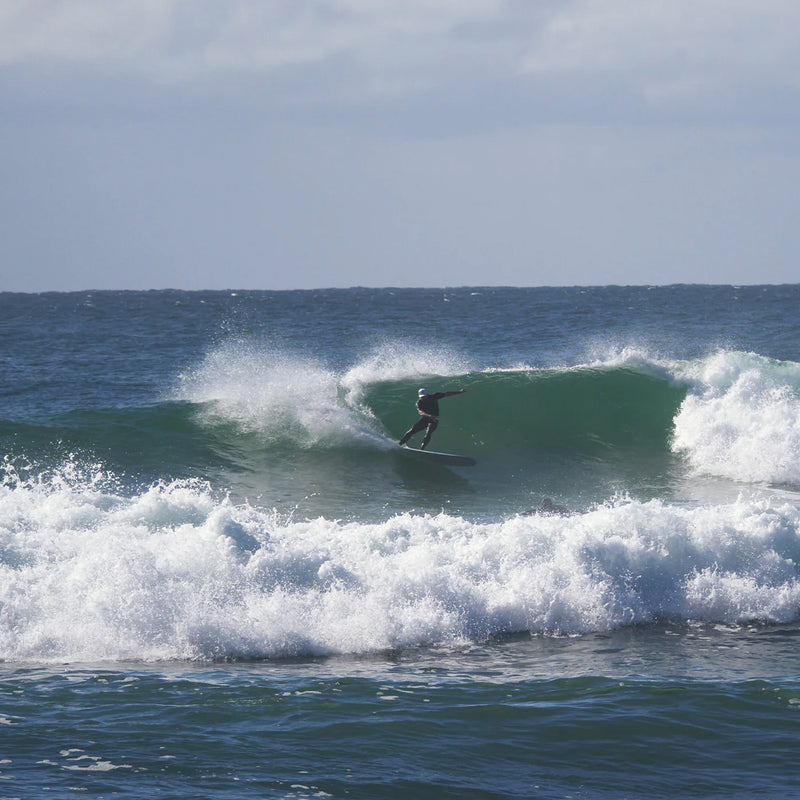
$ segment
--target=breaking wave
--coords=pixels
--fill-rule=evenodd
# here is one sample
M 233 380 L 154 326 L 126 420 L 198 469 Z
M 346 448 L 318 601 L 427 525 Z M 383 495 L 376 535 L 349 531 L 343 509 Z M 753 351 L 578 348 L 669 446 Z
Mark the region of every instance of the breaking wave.
M 115 493 L 108 474 L 62 474 L 58 480 L 25 483 L 8 471 L 0 492 L 0 660 L 39 661 L 273 659 L 431 647 L 459 647 L 513 633 L 570 635 L 666 621 L 719 623 L 796 622 L 800 605 L 800 512 L 795 505 L 748 502 L 693 508 L 620 500 L 571 516 L 518 515 L 491 523 L 474 523 L 453 515 L 398 514 L 371 524 L 324 519 L 295 521 L 273 511 L 219 499 L 200 481 L 160 483 L 132 497 Z

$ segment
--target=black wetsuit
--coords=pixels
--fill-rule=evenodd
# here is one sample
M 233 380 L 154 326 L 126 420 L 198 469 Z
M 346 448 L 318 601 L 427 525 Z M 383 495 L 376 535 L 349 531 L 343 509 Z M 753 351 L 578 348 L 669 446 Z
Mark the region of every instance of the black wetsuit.
M 416 405 L 417 409 L 424 414 L 431 416 L 438 417 L 439 415 L 439 405 L 438 400 L 446 396 L 444 392 L 429 394 L 418 398 Z
M 426 432 L 425 436 L 421 445 L 421 449 L 425 449 L 432 435 L 438 424 L 439 408 L 439 399 L 445 397 L 447 393 L 441 392 L 419 397 L 416 404 L 417 409 L 422 413 L 419 420 L 404 434 L 399 443 L 403 446 L 411 436 L 425 428 Z

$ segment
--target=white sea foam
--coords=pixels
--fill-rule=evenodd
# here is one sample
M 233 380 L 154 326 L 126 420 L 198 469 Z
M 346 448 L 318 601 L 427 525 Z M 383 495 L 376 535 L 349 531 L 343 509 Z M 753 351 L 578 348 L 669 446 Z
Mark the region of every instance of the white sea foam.
M 402 514 L 370 524 L 319 519 L 294 523 L 268 510 L 217 500 L 203 483 L 189 481 L 160 484 L 129 498 L 87 485 L 6 484 L 0 488 L 0 659 L 7 660 L 75 661 L 82 660 L 265 658 L 464 644 L 511 632 L 578 634 L 667 619 L 734 623 L 755 620 L 796 622 L 800 605 L 800 512 L 796 506 L 742 501 L 728 505 L 684 509 L 659 502 L 618 502 L 572 517 L 520 516 L 483 525 L 454 516 Z
M 683 453 L 698 472 L 740 481 L 800 484 L 800 363 L 775 361 L 755 354 L 732 352 L 721 352 L 700 361 L 682 364 L 675 373 L 692 387 L 675 420 L 674 448 Z

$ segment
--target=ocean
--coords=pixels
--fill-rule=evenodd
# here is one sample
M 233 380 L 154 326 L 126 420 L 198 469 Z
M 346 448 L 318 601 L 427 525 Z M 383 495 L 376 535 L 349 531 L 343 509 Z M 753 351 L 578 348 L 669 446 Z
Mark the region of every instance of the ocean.
M 800 798 L 800 452 L 800 286 L 674 286 L 656 287 L 353 289 L 306 291 L 111 291 L 0 295 L 0 798 L 465 798 Z M 474 457 L 475 466 L 452 466 L 396 446 L 415 419 L 418 388 L 467 392 L 444 398 L 430 449 Z

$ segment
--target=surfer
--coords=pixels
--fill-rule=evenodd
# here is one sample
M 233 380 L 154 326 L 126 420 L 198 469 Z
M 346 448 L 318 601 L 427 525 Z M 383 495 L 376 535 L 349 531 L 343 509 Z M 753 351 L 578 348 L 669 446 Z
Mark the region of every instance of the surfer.
M 429 394 L 426 389 L 420 388 L 418 392 L 418 399 L 415 405 L 420 418 L 403 436 L 398 443 L 404 447 L 408 439 L 417 432 L 426 429 L 426 433 L 421 444 L 420 449 L 424 450 L 427 446 L 433 433 L 439 423 L 439 406 L 438 401 L 443 398 L 466 392 L 466 389 Z

